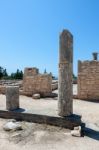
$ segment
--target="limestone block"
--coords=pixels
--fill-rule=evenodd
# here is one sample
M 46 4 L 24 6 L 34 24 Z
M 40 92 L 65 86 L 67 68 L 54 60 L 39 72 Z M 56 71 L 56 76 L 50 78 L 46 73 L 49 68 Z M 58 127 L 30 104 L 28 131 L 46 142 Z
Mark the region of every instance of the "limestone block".
M 71 135 L 77 137 L 81 137 L 81 126 L 77 127 L 74 127 L 74 130 L 71 131 Z
M 14 110 L 19 108 L 19 87 L 17 86 L 7 86 L 6 89 L 6 109 L 9 110 Z
M 3 129 L 6 131 L 9 131 L 14 130 L 12 131 L 18 130 L 22 130 L 22 125 L 18 122 L 8 122 L 4 125 Z
M 33 96 L 33 99 L 40 99 L 40 94 L 33 94 L 32 98 Z

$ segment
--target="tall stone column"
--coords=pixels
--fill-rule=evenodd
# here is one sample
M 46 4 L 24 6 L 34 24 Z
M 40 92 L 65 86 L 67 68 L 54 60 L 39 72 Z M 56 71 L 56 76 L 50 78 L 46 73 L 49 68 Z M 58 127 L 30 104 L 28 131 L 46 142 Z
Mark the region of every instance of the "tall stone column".
M 67 30 L 62 30 L 64 31 L 60 34 L 59 49 L 59 80 L 58 84 L 59 89 L 58 102 L 58 114 L 61 116 L 67 116 L 72 114 L 73 112 L 73 102 L 72 97 L 73 93 L 72 84 L 73 64 L 73 37 L 71 33 Z

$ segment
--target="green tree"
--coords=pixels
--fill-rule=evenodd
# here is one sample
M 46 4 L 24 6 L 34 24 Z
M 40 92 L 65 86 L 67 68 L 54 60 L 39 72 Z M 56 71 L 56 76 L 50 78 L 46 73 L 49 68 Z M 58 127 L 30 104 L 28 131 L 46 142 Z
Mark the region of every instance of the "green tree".
M 21 69 L 21 72 L 18 68 L 17 71 L 15 73 L 11 73 L 11 74 L 10 78 L 13 79 L 23 79 L 23 73 Z
M 3 72 L 3 77 L 8 77 L 8 74 L 6 69 L 4 69 Z

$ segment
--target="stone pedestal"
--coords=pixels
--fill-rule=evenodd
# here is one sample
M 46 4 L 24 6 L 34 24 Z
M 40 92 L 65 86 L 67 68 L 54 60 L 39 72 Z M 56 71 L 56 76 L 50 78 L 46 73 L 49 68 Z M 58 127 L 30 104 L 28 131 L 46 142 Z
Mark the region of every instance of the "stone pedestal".
M 19 108 L 19 87 L 17 86 L 7 86 L 6 89 L 6 109 L 9 110 L 14 110 Z
M 60 43 L 59 54 L 59 81 L 58 85 L 59 89 L 58 102 L 58 114 L 61 116 L 67 116 L 72 114 L 73 112 L 73 108 L 72 93 L 73 93 L 72 86 L 72 80 L 73 70 L 72 72 L 73 65 L 72 67 L 73 63 L 73 37 L 69 31 L 67 30 L 63 30 L 63 31 L 60 36 L 60 41 L 59 45 Z
M 93 60 L 96 60 L 97 62 L 98 58 L 98 54 L 99 53 L 95 52 L 93 54 Z

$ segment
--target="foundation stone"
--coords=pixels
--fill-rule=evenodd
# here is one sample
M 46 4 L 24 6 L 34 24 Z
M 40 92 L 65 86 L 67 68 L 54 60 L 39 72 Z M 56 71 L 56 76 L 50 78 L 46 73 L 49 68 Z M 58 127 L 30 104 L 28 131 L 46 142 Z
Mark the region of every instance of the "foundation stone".
M 7 86 L 6 89 L 6 109 L 9 110 L 14 110 L 19 108 L 19 87 L 17 86 Z

